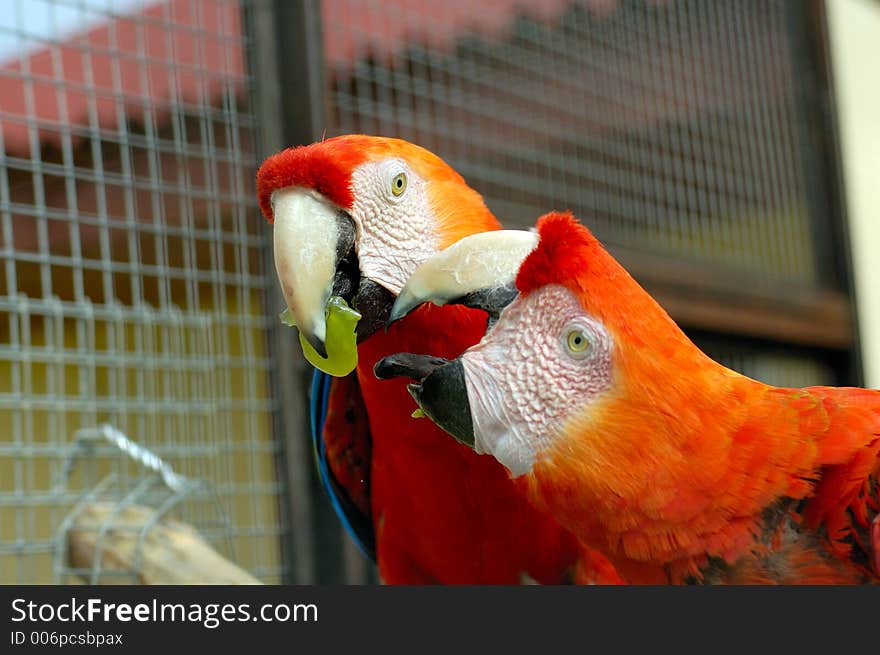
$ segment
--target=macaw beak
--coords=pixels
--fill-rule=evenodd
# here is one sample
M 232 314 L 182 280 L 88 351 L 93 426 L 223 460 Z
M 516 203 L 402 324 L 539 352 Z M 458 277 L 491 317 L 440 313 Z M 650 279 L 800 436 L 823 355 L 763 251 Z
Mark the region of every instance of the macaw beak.
M 462 304 L 487 311 L 490 318 L 489 325 L 494 324 L 503 309 L 519 295 L 514 283 L 521 263 L 538 244 L 538 234 L 529 231 L 503 230 L 476 234 L 466 237 L 424 262 L 407 281 L 391 309 L 389 323 L 400 319 L 425 302 L 436 304 Z M 427 355 L 401 353 L 382 358 L 374 368 L 374 374 L 381 379 L 404 377 L 414 380 L 407 388 L 425 414 L 435 423 L 463 444 L 475 448 L 475 436 L 464 367 L 461 358 L 449 361 Z
M 469 235 L 424 262 L 410 277 L 392 306 L 388 320 L 389 324 L 402 318 L 422 304 L 429 302 L 436 305 L 459 304 L 489 312 L 490 327 L 501 312 L 518 294 L 514 283 L 517 271 L 525 257 L 537 246 L 538 236 L 536 232 L 515 230 L 500 230 Z
M 326 333 L 325 306 L 334 289 L 338 268 L 353 249 L 356 233 L 354 224 L 348 214 L 328 201 L 315 191 L 298 187 L 288 187 L 274 192 L 271 199 L 274 219 L 274 260 L 281 288 L 288 307 L 297 326 L 308 343 L 323 357 L 327 356 L 325 345 Z
M 465 380 L 465 372 L 460 359 L 449 361 L 431 356 L 406 353 L 400 353 L 382 358 L 374 367 L 374 374 L 380 379 L 389 379 L 397 377 L 406 377 L 416 381 L 406 387 L 424 413 L 436 424 L 460 442 L 472 448 L 475 442 L 474 431 Z
M 361 275 L 356 251 L 357 230 L 349 213 L 331 202 L 315 190 L 301 187 L 286 187 L 272 193 L 272 208 L 274 220 L 274 260 L 281 288 L 293 319 L 305 339 L 322 357 L 326 357 L 326 307 L 328 298 L 332 295 L 341 297 L 361 314 L 356 330 L 358 342 L 365 339 L 385 324 L 393 299 L 392 294 L 374 281 Z

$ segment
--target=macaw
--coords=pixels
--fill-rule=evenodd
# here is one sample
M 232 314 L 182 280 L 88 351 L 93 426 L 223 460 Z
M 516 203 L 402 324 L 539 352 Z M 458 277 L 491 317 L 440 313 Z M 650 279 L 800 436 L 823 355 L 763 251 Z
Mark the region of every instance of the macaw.
M 880 571 L 880 390 L 830 387 L 778 388 L 750 379 L 715 362 L 694 345 L 670 317 L 571 214 L 552 213 L 539 219 L 536 232 L 484 235 L 478 249 L 492 265 L 481 269 L 473 266 L 473 248 L 466 238 L 419 267 L 400 293 L 392 314 L 402 317 L 423 302 L 452 303 L 463 297 L 508 300 L 487 303 L 498 320 L 479 343 L 451 362 L 393 354 L 385 366 L 404 360 L 401 373 L 415 379 L 410 390 L 425 412 L 461 442 L 495 458 L 507 468 L 525 495 L 586 543 L 602 552 L 628 583 L 833 584 L 877 583 Z
M 257 174 L 258 201 L 265 218 L 273 224 L 275 264 L 291 321 L 298 326 L 303 347 L 320 366 L 336 357 L 332 351 L 330 298 L 355 311 L 356 367 L 350 376 L 344 365 L 332 380 L 316 371 L 312 391 L 313 432 L 321 476 L 344 525 L 367 554 L 374 555 L 384 583 L 560 583 L 564 581 L 611 583 L 620 580 L 604 558 L 586 549 L 556 521 L 524 499 L 502 466 L 452 441 L 430 421 L 412 416 L 416 408 L 403 380 L 380 381 L 373 368 L 385 356 L 401 350 L 453 358 L 478 341 L 487 328 L 487 313 L 462 306 L 423 307 L 386 329 L 390 309 L 403 284 L 417 266 L 464 236 L 500 228 L 479 194 L 437 155 L 403 140 L 360 135 L 346 135 L 279 152 L 265 160 Z

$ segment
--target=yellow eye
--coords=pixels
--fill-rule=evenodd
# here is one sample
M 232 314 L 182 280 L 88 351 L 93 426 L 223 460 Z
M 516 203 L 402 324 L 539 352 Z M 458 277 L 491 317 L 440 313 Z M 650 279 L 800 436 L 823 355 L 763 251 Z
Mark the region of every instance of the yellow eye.
M 401 196 L 407 188 L 407 177 L 405 173 L 399 173 L 392 178 L 391 187 L 391 191 L 394 196 Z
M 566 339 L 566 343 L 569 350 L 574 354 L 580 354 L 585 352 L 589 348 L 590 344 L 589 340 L 583 330 L 576 329 L 568 332 Z

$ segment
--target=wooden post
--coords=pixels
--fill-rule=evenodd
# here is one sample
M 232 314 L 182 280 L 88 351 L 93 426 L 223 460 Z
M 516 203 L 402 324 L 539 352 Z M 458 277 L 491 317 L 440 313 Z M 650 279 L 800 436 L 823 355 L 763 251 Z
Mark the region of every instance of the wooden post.
M 155 516 L 155 509 L 132 504 L 111 517 L 117 506 L 107 503 L 92 503 L 79 512 L 67 534 L 68 564 L 76 569 L 85 582 L 90 582 L 102 527 L 105 526 L 99 557 L 102 574 L 96 582 L 105 583 L 157 585 L 263 584 L 254 577 L 213 550 L 192 526 L 172 519 L 163 519 L 149 529 L 139 548 L 138 542 L 144 526 Z

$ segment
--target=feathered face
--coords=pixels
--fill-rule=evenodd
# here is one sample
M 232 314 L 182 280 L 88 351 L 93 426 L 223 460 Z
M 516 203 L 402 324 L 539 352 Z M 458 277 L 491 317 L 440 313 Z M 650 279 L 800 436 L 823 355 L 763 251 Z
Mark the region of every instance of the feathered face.
M 582 414 L 590 403 L 611 387 L 613 372 L 613 338 L 600 321 L 588 314 L 569 290 L 562 286 L 550 285 L 518 298 L 504 310 L 495 326 L 478 345 L 468 350 L 461 359 L 473 424 L 476 450 L 493 455 L 516 476 L 530 471 L 537 455 L 552 444 L 570 417 Z
M 417 266 L 439 250 L 468 234 L 498 228 L 495 220 L 480 198 L 456 172 L 429 151 L 400 140 L 349 134 L 307 146 L 285 150 L 265 160 L 258 173 L 257 185 L 261 208 L 267 219 L 274 224 L 274 252 L 277 272 L 287 304 L 304 337 L 323 355 L 326 336 L 325 305 L 331 295 L 341 296 L 364 316 L 358 325 L 358 339 L 366 338 L 386 321 L 391 304 Z

